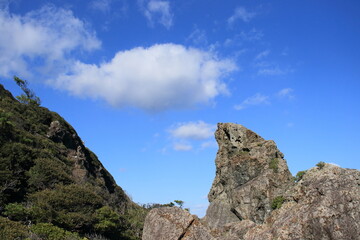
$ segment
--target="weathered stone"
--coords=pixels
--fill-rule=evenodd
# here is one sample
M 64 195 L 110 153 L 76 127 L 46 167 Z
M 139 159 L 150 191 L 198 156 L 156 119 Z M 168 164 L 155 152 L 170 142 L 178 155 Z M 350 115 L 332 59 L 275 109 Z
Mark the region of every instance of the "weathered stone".
M 321 169 L 317 167 L 310 169 L 298 183 L 286 193 L 286 198 L 288 202 L 284 203 L 281 208 L 272 212 L 271 216 L 267 219 L 265 224 L 254 228 L 247 233 L 245 237 L 246 240 L 285 239 L 302 239 L 327 240 L 334 239 L 339 240 L 360 239 L 360 172 L 356 170 L 344 169 L 330 164 L 327 164 Z
M 145 220 L 145 222 L 142 239 L 147 240 L 211 240 L 212 239 L 210 234 L 206 228 L 201 224 L 196 216 L 192 216 L 189 212 L 176 207 L 165 207 L 161 208 L 157 208 L 150 211 Z
M 216 158 L 216 176 L 208 196 L 210 203 L 205 219 L 211 228 L 216 228 L 231 222 L 248 219 L 261 224 L 271 211 L 271 200 L 282 193 L 292 183 L 292 178 L 283 155 L 277 148 L 274 142 L 265 140 L 255 133 L 240 125 L 229 123 L 219 123 L 215 135 L 219 148 Z
M 219 145 L 219 149 L 216 159 L 216 176 L 209 194 L 210 205 L 204 218 L 200 221 L 195 217 L 180 209 L 162 210 L 153 210 L 147 218 L 145 225 L 146 240 L 170 239 L 185 240 L 285 240 L 295 239 L 320 240 L 360 240 L 360 170 L 345 169 L 329 164 L 323 164 L 308 170 L 301 180 L 295 183 L 289 171 L 285 160 L 273 141 L 267 141 L 251 131 L 240 125 L 225 123 L 220 123 L 215 135 Z M 164 211 L 169 215 L 158 214 Z M 275 200 L 279 200 L 276 205 Z
M 244 239 L 244 235 L 246 234 L 248 230 L 256 226 L 256 224 L 252 221 L 248 220 L 244 220 L 242 221 L 225 225 L 221 228 L 220 227 L 216 233 L 219 240 L 235 240 Z

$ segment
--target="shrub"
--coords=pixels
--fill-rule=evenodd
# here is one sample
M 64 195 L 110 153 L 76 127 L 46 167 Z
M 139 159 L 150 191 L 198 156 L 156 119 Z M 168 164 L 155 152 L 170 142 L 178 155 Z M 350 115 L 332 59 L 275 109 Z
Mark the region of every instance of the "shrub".
M 119 235 L 121 231 L 123 226 L 121 224 L 121 218 L 119 214 L 114 211 L 108 206 L 104 206 L 103 208 L 97 209 L 95 215 L 96 223 L 94 226 L 95 231 L 99 233 L 100 233 L 106 237 L 109 237 L 110 239 L 115 238 Z
M 28 235 L 28 232 L 27 227 L 18 222 L 15 222 L 3 217 L 0 217 L 0 239 L 3 240 L 4 240 L 25 239 Z
M 16 221 L 23 221 L 27 220 L 28 216 L 28 209 L 25 208 L 22 204 L 16 203 L 10 203 L 5 206 L 4 216 L 5 215 L 10 219 Z
M 52 190 L 47 189 L 42 191 L 31 194 L 29 198 L 34 207 L 31 208 L 32 216 L 35 222 L 50 222 L 56 225 L 63 227 L 64 229 L 73 230 L 84 232 L 88 231 L 91 227 L 94 221 L 93 213 L 102 206 L 102 199 L 95 192 L 94 187 L 87 185 L 80 186 L 75 184 L 65 186 L 59 185 L 54 189 Z
M 81 240 L 81 239 L 77 233 L 73 233 L 53 225 L 49 223 L 38 223 L 40 224 L 36 224 L 31 227 L 31 232 L 35 234 L 36 234 L 39 239 L 54 240 Z
M 303 177 L 306 173 L 308 171 L 299 171 L 296 175 L 294 179 L 296 181 L 294 182 L 299 182 Z
M 272 200 L 271 207 L 273 210 L 281 208 L 282 204 L 285 202 L 285 198 L 282 196 L 278 196 L 276 197 Z
M 67 165 L 55 158 L 40 158 L 35 160 L 35 165 L 26 173 L 29 177 L 28 182 L 29 186 L 36 190 L 42 190 L 46 188 L 53 188 L 57 184 L 61 183 L 66 185 L 72 183 L 70 171 Z
M 180 200 L 174 200 L 174 201 L 179 207 L 180 208 L 182 209 L 183 207 L 184 201 Z
M 320 168 L 318 169 L 322 169 L 325 165 L 325 162 L 319 161 L 321 162 L 319 162 L 315 165 Z
M 278 158 L 274 158 L 270 161 L 269 165 L 270 169 L 272 169 L 275 171 L 273 172 L 278 172 L 278 168 L 279 160 Z

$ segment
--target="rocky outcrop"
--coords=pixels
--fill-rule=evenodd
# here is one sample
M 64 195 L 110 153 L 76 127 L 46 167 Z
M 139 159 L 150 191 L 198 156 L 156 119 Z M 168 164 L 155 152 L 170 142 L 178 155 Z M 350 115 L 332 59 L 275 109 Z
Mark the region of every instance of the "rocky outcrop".
M 248 240 L 295 239 L 341 239 L 345 240 L 350 239 L 360 239 L 360 171 L 349 169 L 345 169 L 329 164 L 325 164 L 324 167 L 316 167 L 308 170 L 301 180 L 292 188 L 285 193 L 285 203 L 278 209 L 272 212 L 271 216 L 267 219 L 265 224 L 256 227 L 248 231 L 244 238 Z
M 181 209 L 156 209 L 151 211 L 145 221 L 144 240 L 171 239 L 186 239 L 197 240 L 201 239 L 232 240 L 315 239 L 335 239 L 339 240 L 360 239 L 360 174 L 358 170 L 345 169 L 329 164 L 322 164 L 307 171 L 299 181 L 295 182 L 289 171 L 283 155 L 277 148 L 273 141 L 267 141 L 243 126 L 229 123 L 220 123 L 215 134 L 219 147 L 216 159 L 216 176 L 208 196 L 210 203 L 206 216 L 200 220 Z
M 288 168 L 283 154 L 278 150 L 274 141 L 267 141 L 252 131 L 240 125 L 229 123 L 219 123 L 215 135 L 219 148 L 216 158 L 216 176 L 209 194 L 210 205 L 205 218 L 211 228 L 217 228 L 231 222 L 245 220 L 250 220 L 261 224 L 271 211 L 271 200 L 282 194 L 292 183 L 292 176 Z

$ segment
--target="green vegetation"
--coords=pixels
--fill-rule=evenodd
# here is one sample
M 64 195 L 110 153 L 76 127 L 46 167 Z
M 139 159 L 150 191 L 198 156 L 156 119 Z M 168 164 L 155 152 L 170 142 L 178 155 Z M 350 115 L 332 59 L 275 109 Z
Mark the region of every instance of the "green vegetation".
M 273 210 L 281 208 L 282 204 L 285 202 L 285 198 L 282 196 L 278 196 L 276 197 L 272 200 L 271 207 Z
M 306 173 L 308 171 L 299 171 L 294 178 L 295 183 L 296 182 L 299 182 L 303 177 Z
M 14 79 L 25 93 L 17 100 L 0 85 L 0 240 L 24 239 L 71 240 L 95 239 L 110 240 L 140 240 L 145 217 L 149 210 L 132 203 L 122 189 L 118 187 L 112 177 L 104 168 L 94 153 L 85 147 L 73 128 L 63 119 L 59 115 L 40 106 L 40 101 L 28 87 L 27 82 L 15 77 Z M 61 128 L 50 132 L 50 124 L 56 120 Z M 77 150 L 81 148 L 81 155 Z
M 274 169 L 272 170 L 277 173 L 278 171 L 279 160 L 278 158 L 274 158 L 270 161 L 269 165 L 270 169 Z
M 85 240 L 85 238 L 80 238 L 80 236 L 76 233 L 72 233 L 68 231 L 62 229 L 49 223 L 41 223 L 31 226 L 31 234 L 29 234 L 33 237 L 38 237 L 35 239 L 39 239 L 60 240 L 80 240 L 84 239 Z
M 20 222 L 16 222 L 0 216 L 0 239 L 3 240 L 26 239 L 25 238 L 29 236 L 29 233 L 27 227 Z
M 5 210 L 3 214 L 13 221 L 17 221 L 26 220 L 28 219 L 29 213 L 28 209 L 23 206 L 22 204 L 16 203 L 10 203 L 6 205 L 4 210 Z
M 184 201 L 180 200 L 174 200 L 174 201 L 179 207 L 180 208 L 182 209 L 183 207 Z
M 14 75 L 14 80 L 19 87 L 23 90 L 24 94 L 22 94 L 19 96 L 17 96 L 17 99 L 22 103 L 28 104 L 31 105 L 39 106 L 41 102 L 39 97 L 36 96 L 34 92 L 30 89 L 28 88 L 28 84 L 26 80 L 23 80 L 15 76 Z
M 318 169 L 323 169 L 324 165 L 325 167 L 325 162 L 319 161 L 321 162 L 319 162 L 315 165 L 320 168 Z

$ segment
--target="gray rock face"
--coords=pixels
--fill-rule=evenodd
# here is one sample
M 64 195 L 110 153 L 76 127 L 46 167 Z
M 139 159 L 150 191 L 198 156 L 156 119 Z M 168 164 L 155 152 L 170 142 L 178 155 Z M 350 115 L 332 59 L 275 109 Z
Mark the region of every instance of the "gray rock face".
M 192 215 L 186 211 L 176 207 L 165 207 L 151 210 L 147 216 L 145 222 L 142 239 L 145 240 L 209 240 L 213 239 L 208 229 L 202 225 L 197 217 Z
M 272 141 L 267 141 L 252 131 L 240 125 L 229 123 L 219 123 L 215 135 L 219 148 L 216 158 L 216 175 L 212 187 L 208 196 L 210 203 L 205 219 L 211 228 L 215 228 L 231 222 L 245 220 L 251 220 L 257 223 L 262 223 L 271 211 L 271 200 L 282 193 L 292 182 L 292 176 L 288 169 L 286 162 L 282 153 L 277 149 L 276 144 Z
M 220 240 L 285 240 L 292 239 L 327 240 L 360 240 L 360 171 L 342 168 L 328 164 L 308 170 L 301 180 L 295 183 L 289 171 L 283 155 L 277 148 L 273 141 L 266 141 L 255 133 L 240 125 L 228 123 L 219 123 L 215 135 L 219 145 L 219 150 L 216 157 L 216 176 L 208 196 L 210 203 L 206 216 L 200 220 L 181 209 L 171 208 L 152 210 L 146 219 L 143 240 L 172 239 L 203 240 L 207 239 Z M 278 205 L 273 204 L 276 199 L 282 199 Z
M 297 183 L 294 187 L 288 190 L 285 195 L 286 201 L 281 208 L 274 211 L 264 225 L 257 226 L 249 231 L 246 235 L 245 239 L 249 240 L 262 239 L 311 239 L 315 240 L 320 239 L 328 240 L 332 239 L 341 240 L 353 239 L 360 240 L 360 172 L 356 170 L 344 169 L 330 164 L 326 164 L 323 168 L 316 167 L 308 170 L 301 181 Z

